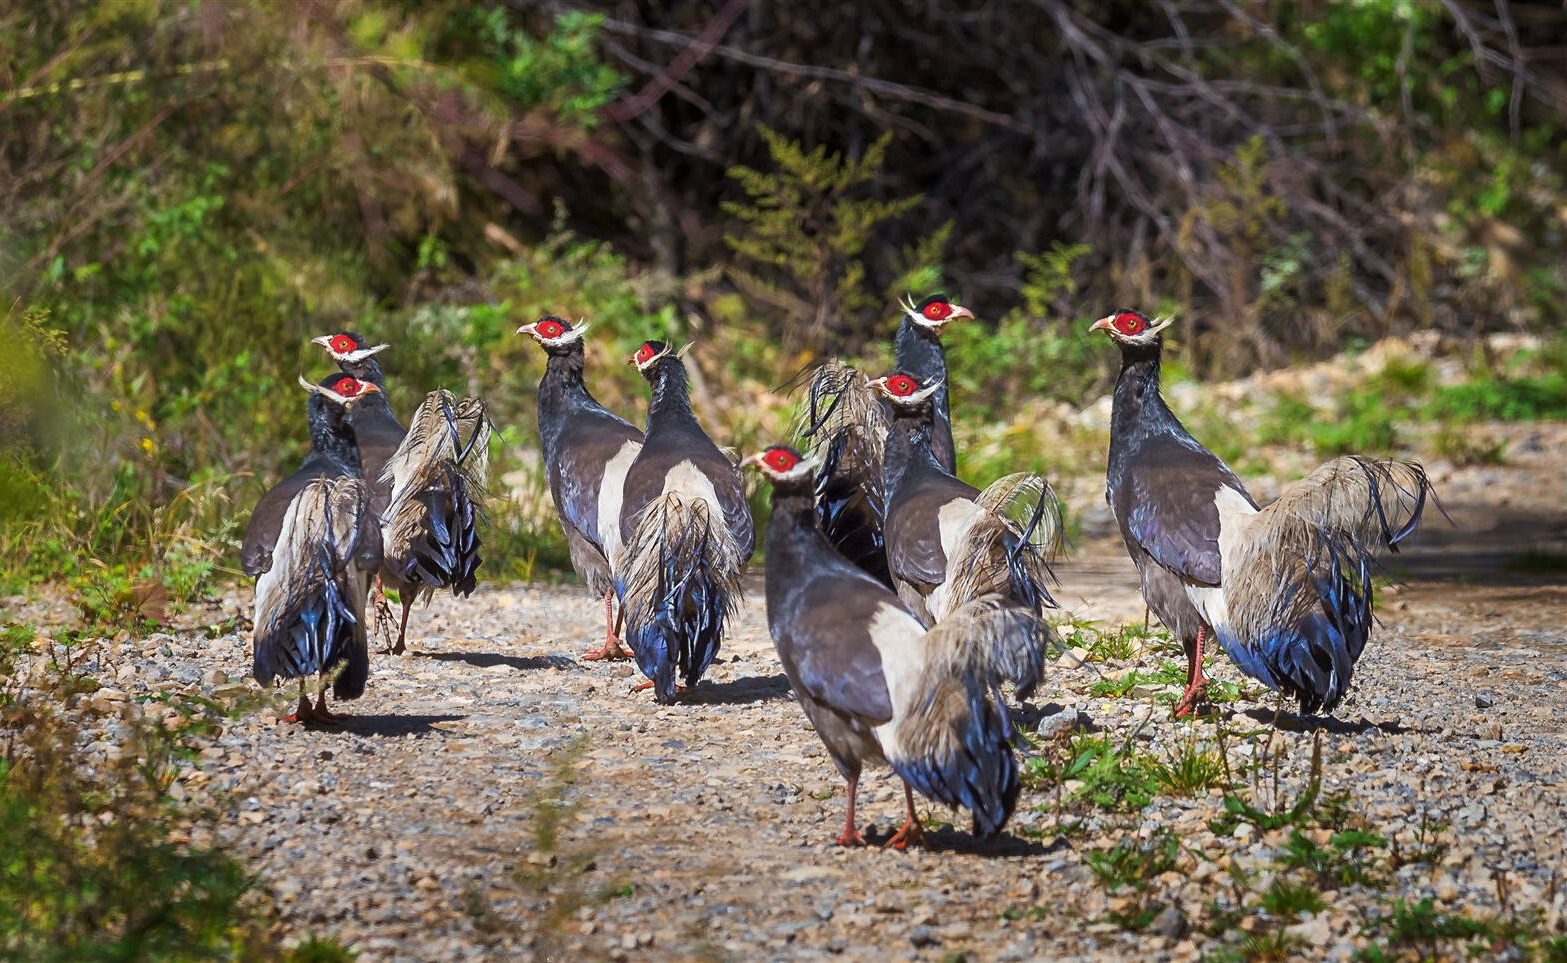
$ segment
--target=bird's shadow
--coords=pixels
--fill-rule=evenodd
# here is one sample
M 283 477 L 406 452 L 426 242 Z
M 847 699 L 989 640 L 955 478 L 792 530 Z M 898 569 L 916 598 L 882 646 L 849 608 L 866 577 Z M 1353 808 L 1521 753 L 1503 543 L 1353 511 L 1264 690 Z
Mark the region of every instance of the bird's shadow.
M 1331 716 L 1303 716 L 1299 714 L 1273 711 L 1262 708 L 1253 708 L 1240 713 L 1226 713 L 1229 719 L 1242 715 L 1256 722 L 1287 732 L 1322 732 L 1332 734 L 1360 734 L 1372 731 L 1395 735 L 1430 731 L 1403 726 L 1397 723 L 1376 723 L 1364 718 L 1352 721 L 1339 719 Z
M 927 826 L 924 831 L 924 840 L 921 848 L 928 852 L 938 852 L 997 858 L 1040 857 L 1072 847 L 1065 837 L 1058 836 L 1048 842 L 1026 838 L 1007 833 L 988 839 L 961 830 L 950 824 L 941 824 L 934 827 Z M 895 834 L 897 826 L 876 827 L 864 835 L 871 847 L 883 847 Z
M 491 668 L 504 665 L 520 671 L 527 671 L 547 669 L 560 670 L 583 668 L 582 664 L 570 657 L 558 655 L 534 656 L 516 656 L 485 652 L 453 652 L 417 652 L 413 654 L 420 658 L 446 662 L 463 662 L 479 668 Z
M 312 726 L 323 731 L 340 731 L 363 735 L 398 737 L 411 735 L 422 736 L 438 731 L 437 726 L 441 723 L 457 721 L 467 717 L 453 714 L 432 715 L 370 714 L 366 715 L 346 715 L 330 726 Z
M 683 693 L 677 700 L 680 704 L 707 705 L 734 705 L 773 700 L 788 695 L 791 691 L 790 683 L 784 674 L 779 673 L 769 676 L 749 676 L 722 683 L 703 683 Z

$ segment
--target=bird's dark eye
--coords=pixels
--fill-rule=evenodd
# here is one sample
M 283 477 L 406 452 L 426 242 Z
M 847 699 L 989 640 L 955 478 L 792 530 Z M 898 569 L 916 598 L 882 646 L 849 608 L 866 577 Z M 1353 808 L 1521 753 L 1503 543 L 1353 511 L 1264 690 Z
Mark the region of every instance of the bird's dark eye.
M 1142 332 L 1146 325 L 1146 321 L 1142 316 L 1132 312 L 1124 312 L 1117 315 L 1112 322 L 1116 330 L 1123 335 L 1133 336 Z
M 355 342 L 351 338 L 344 334 L 340 334 L 333 337 L 330 343 L 333 351 L 337 353 L 348 353 L 353 352 L 356 348 Z
M 937 321 L 945 320 L 951 315 L 953 308 L 950 302 L 940 301 L 929 304 L 924 308 L 922 313 L 927 319 Z
M 551 320 L 546 320 L 538 325 L 536 329 L 539 334 L 548 339 L 554 339 L 558 338 L 565 333 L 565 329 L 559 322 Z
M 768 451 L 764 457 L 766 464 L 777 472 L 787 472 L 797 464 L 798 460 L 789 450 L 779 448 L 775 448 Z
M 337 381 L 333 389 L 336 393 L 344 397 L 353 397 L 360 393 L 361 387 L 360 383 L 355 379 L 351 377 L 345 377 Z
M 918 386 L 912 378 L 902 375 L 898 375 L 888 380 L 887 387 L 896 397 L 911 397 L 916 391 Z

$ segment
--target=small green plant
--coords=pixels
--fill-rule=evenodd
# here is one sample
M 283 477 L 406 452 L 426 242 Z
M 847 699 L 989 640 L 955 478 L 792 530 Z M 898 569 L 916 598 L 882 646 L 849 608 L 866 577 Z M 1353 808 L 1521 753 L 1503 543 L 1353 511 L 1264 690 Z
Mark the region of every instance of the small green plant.
M 1298 882 L 1283 876 L 1276 876 L 1260 899 L 1260 906 L 1269 913 L 1282 920 L 1294 920 L 1305 914 L 1314 914 L 1327 906 L 1317 886 L 1312 883 Z
M 1124 886 L 1139 890 L 1145 888 L 1152 879 L 1174 868 L 1179 860 L 1181 849 L 1179 837 L 1171 830 L 1160 826 L 1148 839 L 1122 839 L 1109 849 L 1091 851 L 1085 855 L 1085 861 L 1101 884 L 1112 890 Z
M 1054 764 L 1041 761 L 1033 776 L 1038 781 L 1060 783 L 1073 779 L 1082 783 L 1070 799 L 1099 808 L 1115 811 L 1139 811 L 1151 801 L 1155 792 L 1157 760 L 1137 749 L 1135 732 L 1120 742 L 1111 736 L 1080 732 L 1072 735 L 1064 748 L 1065 758 Z
M 1281 850 L 1279 860 L 1282 866 L 1312 874 L 1321 885 L 1371 884 L 1376 880 L 1376 865 L 1386 844 L 1380 835 L 1360 830 L 1351 830 L 1333 834 L 1325 846 L 1320 846 L 1307 834 L 1296 828 Z
M 1154 770 L 1154 783 L 1163 791 L 1176 796 L 1194 796 L 1210 789 L 1227 789 L 1231 785 L 1223 740 L 1211 741 L 1200 738 L 1198 730 L 1190 729 L 1190 736 L 1166 751 L 1165 758 L 1157 761 Z

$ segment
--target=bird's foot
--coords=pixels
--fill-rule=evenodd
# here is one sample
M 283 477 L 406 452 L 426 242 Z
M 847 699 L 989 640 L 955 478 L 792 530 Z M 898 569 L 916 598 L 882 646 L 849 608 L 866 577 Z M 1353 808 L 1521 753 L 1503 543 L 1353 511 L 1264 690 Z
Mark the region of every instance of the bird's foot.
M 1202 702 L 1206 695 L 1207 679 L 1198 679 L 1189 685 L 1179 701 L 1174 705 L 1173 717 L 1178 719 L 1188 716 L 1194 712 L 1198 704 Z
M 391 647 L 387 650 L 388 654 L 397 655 L 403 655 L 407 650 L 404 640 L 400 639 Z
M 923 828 L 919 821 L 914 819 L 907 819 L 901 828 L 885 843 L 883 848 L 893 848 L 902 850 L 911 845 L 922 846 L 924 842 Z
M 584 661 L 610 661 L 633 658 L 633 654 L 621 644 L 621 640 L 610 634 L 601 647 L 587 651 L 581 657 Z
M 654 687 L 655 684 L 651 679 L 635 686 L 630 691 L 634 693 L 644 691 Z M 687 687 L 678 683 L 675 688 L 676 694 L 684 693 L 688 691 Z
M 314 707 L 307 696 L 301 695 L 296 711 L 278 720 L 282 723 L 301 724 L 312 721 L 315 713 Z
M 851 829 L 846 829 L 834 841 L 836 845 L 848 847 L 862 847 L 867 846 L 867 842 L 864 838 L 857 830 Z

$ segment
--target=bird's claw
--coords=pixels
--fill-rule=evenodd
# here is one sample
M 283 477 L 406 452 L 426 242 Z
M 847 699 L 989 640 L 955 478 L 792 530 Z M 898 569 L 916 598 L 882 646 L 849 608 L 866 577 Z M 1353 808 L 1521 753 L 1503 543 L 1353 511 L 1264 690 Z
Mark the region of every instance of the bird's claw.
M 882 848 L 891 848 L 902 850 L 911 845 L 922 846 L 924 842 L 923 826 L 916 820 L 906 820 L 902 827 L 884 844 Z
M 609 661 L 633 658 L 633 653 L 622 646 L 620 640 L 610 636 L 601 647 L 587 651 L 580 657 L 585 661 Z
M 868 845 L 863 836 L 857 830 L 846 830 L 834 840 L 836 845 L 847 847 L 863 847 Z

